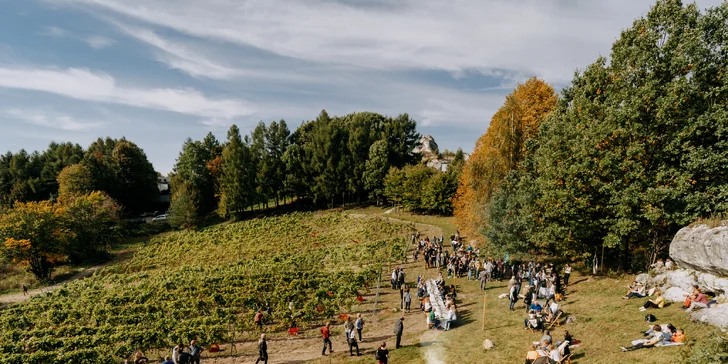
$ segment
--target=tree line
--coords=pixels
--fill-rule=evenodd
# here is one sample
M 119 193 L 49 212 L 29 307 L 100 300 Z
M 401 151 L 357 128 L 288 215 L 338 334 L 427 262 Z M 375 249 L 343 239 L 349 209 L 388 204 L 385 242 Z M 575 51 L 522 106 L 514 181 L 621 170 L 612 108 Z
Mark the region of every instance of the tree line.
M 551 112 L 546 115 L 534 135 L 520 143 L 522 155 L 506 168 L 484 167 L 471 157 L 461 180 L 464 186 L 474 186 L 473 176 L 492 176 L 489 197 L 481 195 L 485 202 L 477 208 L 478 229 L 494 249 L 513 252 L 547 253 L 586 260 L 619 269 L 642 269 L 658 257 L 666 255 L 670 241 L 678 229 L 699 219 L 723 215 L 728 207 L 728 109 L 726 103 L 728 96 L 728 4 L 724 3 L 701 13 L 695 4 L 684 6 L 679 0 L 663 0 L 654 5 L 646 16 L 638 19 L 614 43 L 608 60 L 603 56 L 575 75 L 570 85 L 563 89 Z M 488 147 L 505 156 L 504 143 L 490 142 Z M 468 205 L 461 199 L 469 196 L 467 191 L 461 191 L 455 206 Z

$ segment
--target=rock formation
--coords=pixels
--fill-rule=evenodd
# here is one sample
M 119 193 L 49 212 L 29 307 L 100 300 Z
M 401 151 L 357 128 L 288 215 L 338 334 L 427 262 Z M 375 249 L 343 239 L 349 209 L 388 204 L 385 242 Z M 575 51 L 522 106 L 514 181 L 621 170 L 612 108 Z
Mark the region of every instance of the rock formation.
M 424 135 L 419 140 L 416 147 L 413 149 L 413 153 L 421 154 L 422 162 L 426 164 L 427 166 L 438 170 L 445 171 L 452 160 L 454 156 L 440 156 L 439 152 L 439 148 L 433 137 L 430 135 Z
M 691 319 L 717 326 L 724 330 L 728 328 L 728 227 L 724 223 L 719 226 L 712 228 L 706 225 L 699 225 L 682 228 L 676 235 L 670 245 L 670 257 L 678 265 L 679 269 L 671 270 L 659 269 L 648 274 L 640 274 L 634 279 L 649 288 L 660 288 L 666 300 L 682 303 L 692 290 L 692 285 L 698 285 L 703 292 L 713 293 L 718 304 L 705 309 L 693 311 L 690 315 Z

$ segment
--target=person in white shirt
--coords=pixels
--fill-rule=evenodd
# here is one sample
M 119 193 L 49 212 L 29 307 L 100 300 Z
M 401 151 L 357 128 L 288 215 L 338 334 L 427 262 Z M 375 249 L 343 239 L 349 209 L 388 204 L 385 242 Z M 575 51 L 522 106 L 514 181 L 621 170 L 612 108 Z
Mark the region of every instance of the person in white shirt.
M 447 320 L 445 324 L 445 331 L 448 331 L 450 328 L 451 322 L 456 320 L 456 314 L 455 309 L 451 307 L 448 311 L 447 314 Z
M 550 359 L 556 362 L 560 361 L 562 357 L 558 349 L 553 346 L 555 345 L 552 344 L 548 346 L 548 347 L 550 351 L 549 354 Z
M 563 278 L 564 286 L 568 286 L 569 279 L 571 271 L 571 266 L 568 264 L 566 264 L 564 271 L 564 276 Z

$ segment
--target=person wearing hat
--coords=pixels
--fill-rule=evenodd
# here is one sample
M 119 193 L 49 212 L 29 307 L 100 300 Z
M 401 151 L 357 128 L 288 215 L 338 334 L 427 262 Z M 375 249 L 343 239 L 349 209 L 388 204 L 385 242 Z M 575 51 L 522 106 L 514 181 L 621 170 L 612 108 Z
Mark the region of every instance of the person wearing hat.
M 400 344 L 404 326 L 403 327 L 404 316 L 403 316 L 398 320 L 396 321 L 394 329 L 394 333 L 396 336 L 396 342 L 395 349 L 399 349 L 401 346 Z

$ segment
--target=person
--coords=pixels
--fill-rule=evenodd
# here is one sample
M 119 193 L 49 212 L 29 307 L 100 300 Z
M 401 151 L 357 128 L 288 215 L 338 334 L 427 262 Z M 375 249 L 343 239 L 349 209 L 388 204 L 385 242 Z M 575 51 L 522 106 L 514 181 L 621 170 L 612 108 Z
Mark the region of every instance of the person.
M 486 286 L 487 278 L 488 276 L 488 272 L 484 269 L 485 270 L 481 270 L 479 274 L 480 286 L 480 290 L 485 290 Z
M 630 290 L 626 296 L 623 296 L 623 299 L 630 299 L 634 297 L 640 298 L 644 298 L 645 296 L 645 288 L 643 284 L 639 282 L 634 282 L 634 284 L 632 285 Z
M 549 302 L 552 300 L 556 301 L 555 300 L 555 295 L 557 291 L 556 290 L 556 285 L 552 283 L 548 289 L 548 294 L 546 298 L 545 306 L 549 306 Z
M 139 351 L 139 352 L 136 353 L 135 356 L 134 364 L 147 364 L 149 359 L 143 355 L 143 353 Z
M 409 289 L 406 289 L 404 293 L 404 298 L 405 310 L 408 312 L 410 312 L 411 304 L 411 295 Z
M 28 294 L 28 289 L 26 285 L 24 284 L 22 284 L 22 291 L 24 296 L 27 296 Z
M 660 290 L 657 290 L 655 293 L 656 297 L 653 301 L 653 299 L 649 299 L 641 308 L 640 306 L 640 311 L 644 311 L 651 308 L 663 308 L 664 306 L 665 300 Z
M 665 342 L 666 338 L 663 334 L 662 329 L 660 325 L 653 325 L 653 335 L 648 341 L 638 343 L 634 345 L 627 347 L 620 347 L 623 352 L 631 351 L 641 349 L 641 348 L 652 347 L 661 342 Z
M 181 343 L 180 343 L 172 349 L 172 359 L 175 364 L 179 364 L 179 357 L 182 352 L 184 352 L 184 345 Z
M 509 282 L 510 288 L 509 297 L 510 301 L 510 305 L 509 307 L 510 311 L 514 311 L 514 306 L 518 299 L 517 290 L 515 284 L 512 285 L 511 286 Z
M 686 312 L 691 312 L 696 308 L 706 308 L 709 302 L 709 301 L 705 294 L 701 292 L 700 291 L 692 301 L 690 305 L 686 310 Z
M 267 345 L 266 339 L 266 335 L 267 334 L 263 333 L 258 341 L 258 345 L 259 355 L 258 359 L 256 360 L 256 364 L 260 362 L 267 364 L 268 360 Z
M 565 288 L 566 287 L 568 287 L 571 270 L 571 268 L 570 264 L 567 263 L 565 266 L 564 271 L 564 280 L 563 280 Z
M 259 330 L 262 330 L 263 328 L 263 322 L 262 324 L 263 314 L 262 309 L 258 309 L 254 316 L 254 324 L 258 326 Z
M 445 324 L 445 331 L 449 331 L 451 324 L 451 322 L 455 321 L 457 317 L 455 309 L 452 305 L 448 310 L 447 315 L 447 320 Z
M 394 329 L 394 333 L 396 337 L 396 342 L 395 349 L 399 349 L 401 346 L 401 339 L 403 332 L 404 327 L 403 323 L 404 319 L 404 315 L 398 320 L 396 321 Z
M 672 335 L 671 340 L 672 342 L 681 343 L 685 342 L 685 335 L 683 330 L 681 329 L 677 329 L 675 333 Z
M 536 349 L 535 345 L 532 344 L 529 351 L 527 352 L 525 364 L 531 364 L 537 359 L 541 356 L 540 355 Z
M 534 301 L 532 305 L 530 306 L 530 310 L 532 310 L 536 312 L 541 312 L 543 309 L 539 302 L 538 301 Z
M 540 341 L 542 342 L 546 342 L 548 344 L 552 344 L 552 338 L 551 334 L 549 330 L 546 330 Z
M 670 259 L 668 258 L 665 262 L 665 269 L 667 270 L 671 270 L 674 266 L 674 262 Z
M 543 332 L 543 326 L 542 321 L 537 318 L 535 311 L 531 310 L 530 309 L 528 318 L 524 319 L 524 326 L 526 329 L 539 330 Z
M 392 273 L 391 280 L 391 285 L 393 290 L 397 289 L 396 287 L 398 275 L 397 273 L 397 269 L 395 268 Z
M 360 342 L 363 341 L 362 338 L 362 331 L 364 327 L 364 320 L 362 317 L 361 313 L 358 313 L 357 315 L 357 319 L 355 322 L 355 326 L 359 339 Z
M 354 331 L 354 324 L 351 319 L 351 316 L 347 316 L 347 318 L 344 324 L 345 333 L 345 337 L 348 343 L 348 337 L 349 339 L 350 332 Z
M 355 330 L 351 330 L 348 335 L 347 341 L 348 341 L 350 353 L 350 356 L 354 356 L 353 351 L 354 347 L 356 350 L 356 355 L 360 357 L 360 353 L 358 345 L 356 338 L 356 332 Z
M 692 285 L 692 293 L 687 296 L 684 303 L 682 308 L 685 309 L 689 308 L 693 300 L 702 292 L 699 287 L 698 285 Z
M 321 335 L 322 333 L 323 343 L 322 356 L 326 356 L 326 347 L 328 343 L 328 345 L 330 354 L 333 353 L 332 347 L 332 343 L 330 339 L 330 324 L 328 321 L 325 326 L 320 329 Z
M 190 341 L 190 347 L 191 363 L 196 364 L 200 364 L 201 356 L 201 354 L 204 350 L 204 348 L 197 344 L 195 340 Z
M 558 349 L 552 344 L 549 344 L 548 348 L 549 352 L 549 358 L 555 362 L 559 362 L 561 359 L 562 358 L 560 353 Z
M 170 356 L 166 356 L 165 355 L 164 360 L 162 364 L 176 364 L 171 360 Z
M 434 310 L 431 310 L 428 315 L 427 323 L 428 325 L 428 329 L 437 328 L 437 325 L 439 325 L 439 321 L 437 320 L 436 315 Z
M 386 347 L 386 342 L 382 342 L 381 346 L 378 348 L 375 354 L 375 359 L 377 360 L 377 364 L 386 364 L 388 363 L 389 353 L 388 349 Z

